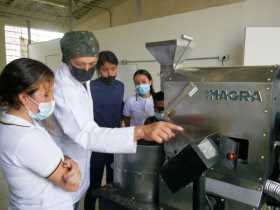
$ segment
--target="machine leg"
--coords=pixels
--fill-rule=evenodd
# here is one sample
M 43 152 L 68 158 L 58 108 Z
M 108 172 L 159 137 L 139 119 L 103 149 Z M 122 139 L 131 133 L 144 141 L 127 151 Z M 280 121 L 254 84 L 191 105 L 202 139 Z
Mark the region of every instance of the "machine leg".
M 205 180 L 206 178 L 204 174 L 193 181 L 193 210 L 205 210 L 206 204 L 206 199 L 205 184 Z

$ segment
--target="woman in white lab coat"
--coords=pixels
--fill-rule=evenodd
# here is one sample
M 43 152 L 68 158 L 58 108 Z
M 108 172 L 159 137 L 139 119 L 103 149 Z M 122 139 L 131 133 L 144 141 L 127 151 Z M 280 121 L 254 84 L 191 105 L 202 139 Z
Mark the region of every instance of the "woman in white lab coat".
M 65 159 L 62 152 L 44 128 L 39 125 L 38 121 L 45 119 L 51 114 L 54 109 L 53 92 L 53 82 L 54 76 L 51 70 L 43 64 L 37 61 L 25 58 L 12 61 L 5 67 L 0 76 L 0 104 L 4 111 L 1 113 L 0 124 L 0 165 L 3 171 L 8 184 L 10 193 L 9 198 L 9 210 L 69 210 L 73 209 L 71 195 L 65 191 L 76 191 L 79 187 L 79 180 L 80 178 L 78 165 L 73 161 L 69 159 Z
M 99 49 L 99 45 L 93 33 L 84 31 L 72 31 L 65 34 L 60 43 L 63 57 L 63 63 L 57 71 L 55 75 L 55 81 L 54 96 L 56 103 L 56 107 L 54 113 L 57 126 L 53 133 L 54 137 L 60 140 L 60 145 L 65 154 L 78 161 L 81 172 L 81 185 L 79 191 L 73 193 L 73 202 L 75 205 L 75 209 L 77 209 L 79 200 L 84 194 L 89 186 L 90 160 L 91 151 L 106 153 L 136 153 L 137 140 L 143 138 L 160 142 L 166 141 L 175 136 L 174 130 L 181 132 L 182 128 L 173 124 L 164 122 L 149 125 L 123 128 L 117 128 L 113 129 L 100 127 L 95 123 L 93 113 L 93 104 L 90 89 L 89 82 L 95 70 L 95 65 L 97 61 L 97 56 Z

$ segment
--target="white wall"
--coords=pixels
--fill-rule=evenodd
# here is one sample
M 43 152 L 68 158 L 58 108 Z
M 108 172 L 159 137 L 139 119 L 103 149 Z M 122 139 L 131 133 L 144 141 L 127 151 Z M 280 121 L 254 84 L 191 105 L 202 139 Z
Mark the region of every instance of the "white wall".
M 242 65 L 243 61 L 243 57 L 245 30 L 245 26 L 280 26 L 278 16 L 280 5 L 280 0 L 249 0 L 242 2 L 229 5 L 205 9 L 151 20 L 112 28 L 96 31 L 95 32 L 101 44 L 102 49 L 111 49 L 122 59 L 135 60 L 140 59 L 151 59 L 152 57 L 145 48 L 145 43 L 147 42 L 171 39 L 177 38 L 183 33 L 194 37 L 194 43 L 188 57 L 203 57 L 225 55 L 229 55 L 230 59 L 225 65 Z M 152 72 L 155 77 L 158 76 L 159 66 L 155 65 L 151 66 L 147 65 L 138 64 L 138 67 L 146 67 Z M 156 88 L 159 88 L 159 82 L 156 81 Z M 211 61 L 208 61 L 210 65 L 216 64 Z M 200 62 L 192 65 L 199 65 L 204 62 Z
M 226 55 L 230 55 L 230 60 L 224 64 L 229 65 L 242 65 L 243 61 L 245 32 L 245 26 L 280 26 L 278 15 L 279 14 L 280 0 L 246 0 L 246 1 L 229 5 L 210 8 L 151 20 L 131 24 L 95 31 L 96 36 L 98 37 L 102 49 L 109 49 L 115 52 L 120 59 L 137 60 L 153 58 L 145 48 L 145 43 L 147 42 L 171 39 L 177 38 L 183 33 L 194 37 L 194 42 L 189 57 L 197 57 Z M 159 89 L 159 81 L 158 79 L 159 65 L 152 63 L 150 64 L 137 64 L 137 68 L 146 68 L 153 74 L 156 89 Z M 209 61 L 209 65 L 220 65 L 219 61 L 215 63 Z M 198 62 L 192 65 L 199 65 L 205 62 Z M 128 77 L 126 80 L 132 79 Z M 133 90 L 128 91 L 133 93 Z
M 245 42 L 244 59 L 244 65 L 271 65 L 280 64 L 280 51 L 279 53 L 280 45 L 280 27 L 247 27 L 246 30 Z
M 55 70 L 60 65 L 62 56 L 61 57 L 60 44 L 59 46 L 60 39 L 57 39 L 53 40 L 44 42 L 40 42 L 29 45 L 28 51 L 29 49 L 29 57 L 40 61 L 43 62 L 48 65 L 51 69 Z

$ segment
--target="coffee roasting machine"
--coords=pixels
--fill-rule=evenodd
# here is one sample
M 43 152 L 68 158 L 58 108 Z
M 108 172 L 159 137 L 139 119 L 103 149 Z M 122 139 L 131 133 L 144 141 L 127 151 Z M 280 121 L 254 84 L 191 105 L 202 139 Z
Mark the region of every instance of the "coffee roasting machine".
M 169 40 L 159 42 L 147 43 L 146 47 L 161 65 L 161 87 L 165 94 L 165 111 L 161 118 L 180 125 L 184 127 L 184 132 L 176 136 L 174 140 L 162 145 L 153 144 L 147 145 L 138 145 L 137 154 L 121 154 L 115 155 L 114 166 L 114 184 L 106 186 L 96 192 L 100 197 L 100 210 L 133 210 L 219 210 L 278 209 L 280 197 L 279 172 L 279 162 L 278 158 L 279 148 L 279 120 L 280 68 L 276 66 L 205 67 L 201 68 L 178 67 L 177 63 L 185 49 L 184 40 Z

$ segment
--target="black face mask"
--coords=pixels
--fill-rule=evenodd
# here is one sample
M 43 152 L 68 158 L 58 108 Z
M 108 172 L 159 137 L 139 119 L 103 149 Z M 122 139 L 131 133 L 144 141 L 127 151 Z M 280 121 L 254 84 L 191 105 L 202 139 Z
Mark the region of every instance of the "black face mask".
M 95 66 L 91 68 L 87 71 L 86 70 L 77 68 L 72 65 L 70 67 L 70 71 L 73 77 L 77 79 L 78 81 L 83 82 L 89 81 L 92 77 L 95 71 Z
M 108 77 L 100 77 L 100 80 L 105 83 L 105 84 L 110 85 L 112 84 L 116 77 L 117 76 L 110 76 Z

